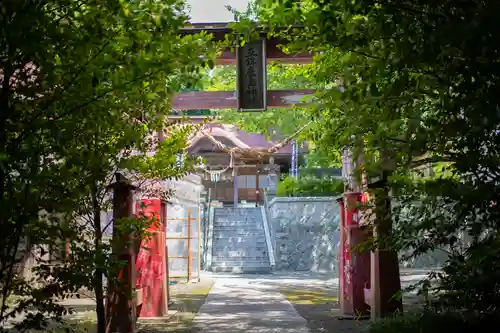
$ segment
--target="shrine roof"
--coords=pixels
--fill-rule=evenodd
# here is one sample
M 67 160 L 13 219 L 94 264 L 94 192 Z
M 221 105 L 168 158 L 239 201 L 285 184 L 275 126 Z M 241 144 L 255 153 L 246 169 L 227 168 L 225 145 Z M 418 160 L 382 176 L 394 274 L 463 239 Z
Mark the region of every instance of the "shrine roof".
M 269 140 L 262 134 L 248 132 L 238 129 L 235 125 L 225 124 L 208 124 L 204 126 L 204 130 L 211 134 L 214 138 L 222 137 L 232 142 L 236 146 L 242 148 L 270 148 L 279 143 L 282 140 Z M 278 154 L 292 154 L 292 144 L 290 143 L 278 151 Z M 204 137 L 203 134 L 197 134 L 193 139 L 190 146 L 193 147 Z M 299 147 L 299 153 L 305 152 L 307 149 L 306 147 L 302 148 Z

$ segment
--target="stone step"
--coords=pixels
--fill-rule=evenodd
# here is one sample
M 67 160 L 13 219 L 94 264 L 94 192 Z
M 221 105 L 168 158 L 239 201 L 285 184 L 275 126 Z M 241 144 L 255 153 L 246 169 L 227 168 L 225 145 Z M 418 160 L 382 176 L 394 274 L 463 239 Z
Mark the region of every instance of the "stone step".
M 257 221 L 262 220 L 262 216 L 255 216 L 251 215 L 241 216 L 233 216 L 226 215 L 222 216 L 215 216 L 214 221 Z
M 227 219 L 221 220 L 216 220 L 215 218 L 214 223 L 215 224 L 225 224 L 230 223 L 243 224 L 247 225 L 248 224 L 260 224 L 262 223 L 262 219 L 250 219 L 246 220 L 242 219 L 234 219 L 225 220 Z
M 258 250 L 232 249 L 231 250 L 227 249 L 225 250 L 216 250 L 212 251 L 212 256 L 215 257 L 226 258 L 243 257 L 254 258 L 252 257 L 259 258 L 265 258 L 269 257 L 267 251 Z
M 252 246 L 247 244 L 240 244 L 220 243 L 216 243 L 213 245 L 213 249 L 219 251 L 231 250 L 232 251 L 239 251 L 243 250 L 248 251 L 252 250 L 253 251 L 267 251 L 267 245 L 262 243 L 257 245 Z
M 253 235 L 248 237 L 244 236 L 240 236 L 228 235 L 224 236 L 223 234 L 213 238 L 213 244 L 223 244 L 236 246 L 242 244 L 245 246 L 252 246 L 266 244 L 266 241 L 264 235 Z
M 243 246 L 255 246 L 258 242 L 260 246 L 262 244 L 266 244 L 266 243 L 264 235 L 257 236 L 253 235 L 249 237 L 236 236 L 232 235 L 233 236 L 215 237 L 213 239 L 213 244 L 222 244 L 234 246 L 238 245 L 243 244 Z
M 214 238 L 220 238 L 241 237 L 258 239 L 260 238 L 265 239 L 265 235 L 264 231 L 260 230 L 249 230 L 251 231 L 245 230 L 214 230 L 213 235 Z
M 266 267 L 270 266 L 270 265 L 269 261 L 265 261 L 255 260 L 252 261 L 248 260 L 238 260 L 229 261 L 223 260 L 216 260 L 212 261 L 212 267 Z
M 259 242 L 258 244 L 254 243 L 255 244 L 243 243 L 237 243 L 221 242 L 217 241 L 213 243 L 213 248 L 236 249 L 236 248 L 243 249 L 267 249 L 267 244 L 264 242 Z
M 267 251 L 267 249 L 244 249 L 238 248 L 240 249 L 225 248 L 227 249 L 215 249 L 212 251 L 212 255 L 221 257 L 225 256 L 229 258 L 230 257 L 236 257 L 240 256 L 249 257 L 266 257 L 268 256 Z
M 214 225 L 214 232 L 215 230 L 230 231 L 240 231 L 238 232 L 244 231 L 248 232 L 249 231 L 259 231 L 263 233 L 264 231 L 264 227 L 259 227 L 255 226 L 251 227 L 250 226 L 246 227 L 240 227 L 232 225 L 224 226 L 218 225 Z
M 214 221 L 214 225 L 241 225 L 246 226 L 257 225 L 262 224 L 262 223 L 261 219 L 260 221 Z
M 216 256 L 212 256 L 212 262 L 218 263 L 225 262 L 225 263 L 233 265 L 235 263 L 245 262 L 248 263 L 259 263 L 268 265 L 269 263 L 269 257 L 267 256 L 258 257 L 248 256 L 243 255 L 241 256 L 236 257 Z
M 216 249 L 234 250 L 238 249 L 253 250 L 267 250 L 267 244 L 265 243 L 261 243 L 252 245 L 244 244 L 236 244 L 221 242 L 216 242 L 213 244 L 213 248 Z
M 258 241 L 250 239 L 246 240 L 237 239 L 225 238 L 219 238 L 215 240 L 213 245 L 214 247 L 221 246 L 232 248 L 236 247 L 247 248 L 266 247 L 267 244 L 266 244 L 265 240 L 258 240 Z
M 249 231 L 239 230 L 241 231 L 235 230 L 231 231 L 225 230 L 221 230 L 213 233 L 213 239 L 220 239 L 218 238 L 227 239 L 232 238 L 244 240 L 265 240 L 265 233 L 262 231 Z
M 239 223 L 243 224 L 262 223 L 262 218 L 231 218 L 217 219 L 218 218 L 214 219 L 214 223 Z
M 241 208 L 237 209 L 229 208 L 216 208 L 213 229 L 212 271 L 240 273 L 270 273 L 270 266 L 268 249 L 265 237 L 263 222 L 260 208 Z
M 257 240 L 258 239 L 253 238 L 247 238 L 247 240 L 232 240 L 229 238 L 218 238 L 213 240 L 213 247 L 220 246 L 224 246 L 228 248 L 234 247 L 247 248 L 265 247 L 268 245 L 267 244 L 264 237 L 263 236 Z
M 261 221 L 263 217 L 259 216 L 217 216 L 214 218 L 214 222 L 224 222 L 233 221 L 252 222 Z
M 248 228 L 263 227 L 263 223 L 261 222 L 244 223 L 234 222 L 221 222 L 223 223 L 214 222 L 213 225 L 215 227 L 237 227 Z
M 213 262 L 228 262 L 232 263 L 237 262 L 262 262 L 269 263 L 269 257 L 267 254 L 259 253 L 261 254 L 239 253 L 240 254 L 235 253 L 234 255 L 230 255 L 223 253 L 213 253 L 212 258 Z
M 247 242 L 245 243 L 233 242 L 227 242 L 218 240 L 213 242 L 213 248 L 236 249 L 236 248 L 241 249 L 267 249 L 267 243 L 264 241 L 259 241 L 259 243 L 253 242 L 255 243 L 251 243 Z
M 217 211 L 215 212 L 215 216 L 232 216 L 230 217 L 237 216 L 262 216 L 261 211 L 260 209 L 254 210 L 250 209 L 248 210 L 244 210 L 235 212 L 231 211 Z
M 217 214 L 213 217 L 215 217 L 215 220 L 230 220 L 228 219 L 235 220 L 240 220 L 255 219 L 261 219 L 262 217 L 263 216 L 259 213 L 260 214 L 235 214 L 237 215 L 231 214 Z
M 243 241 L 239 240 L 231 240 L 227 238 L 222 238 L 217 239 L 214 239 L 213 243 L 213 247 L 220 246 L 228 247 L 229 248 L 233 247 L 248 248 L 266 247 L 267 243 L 265 242 L 264 238 L 258 240 L 257 242 L 254 238 L 254 240 L 247 240 Z
M 231 208 L 227 207 L 229 208 L 216 208 L 215 211 L 216 214 L 239 214 L 244 213 L 242 214 L 261 212 L 260 207 L 238 208 Z
M 231 264 L 226 264 L 216 263 L 218 264 L 213 264 L 211 267 L 212 269 L 217 268 L 231 268 L 250 269 L 268 269 L 272 267 L 268 264 L 261 264 L 251 265 Z
M 250 220 L 261 220 L 262 218 L 263 217 L 259 214 L 260 215 L 256 215 L 250 214 L 252 215 L 216 215 L 213 221 L 218 220 L 224 221 L 229 220 L 243 220 L 241 221 Z
M 232 243 L 237 242 L 242 242 L 254 244 L 257 242 L 265 242 L 266 240 L 264 233 L 252 234 L 238 234 L 226 232 L 223 232 L 213 236 L 213 240 L 215 241 L 230 242 Z
M 263 226 L 262 222 L 243 223 L 237 222 L 224 222 L 218 223 L 220 222 L 214 222 L 213 225 L 214 227 L 218 226 L 225 227 L 229 227 L 234 226 L 246 228 L 252 228 L 258 226 Z
M 214 233 L 213 238 L 215 240 L 219 239 L 231 241 L 265 241 L 265 236 L 264 232 L 257 232 L 249 234 L 243 233 L 237 234 L 239 233 L 235 233 L 223 231 L 222 232 Z
M 270 274 L 271 272 L 271 267 L 212 267 L 211 270 L 216 273 L 224 273 L 243 274 Z
M 228 234 L 232 234 L 238 236 L 244 235 L 247 234 L 250 236 L 254 236 L 262 234 L 264 234 L 264 230 L 263 229 L 255 228 L 247 228 L 227 227 L 228 228 L 220 227 L 215 227 L 213 228 L 214 234 L 216 234 L 223 233 L 227 235 Z
M 262 224 L 262 220 L 259 220 L 255 221 L 214 221 L 213 225 L 241 225 L 245 226 L 260 225 Z
M 259 212 L 253 213 L 231 214 L 233 213 L 228 214 L 224 214 L 218 213 L 215 214 L 215 219 L 245 219 L 249 218 L 254 219 L 258 219 L 262 218 L 262 215 L 260 211 Z
M 220 257 L 241 257 L 239 256 L 246 257 L 262 257 L 267 258 L 268 254 L 267 250 L 259 249 L 260 250 L 252 249 L 244 249 L 240 248 L 236 249 L 232 249 L 226 248 L 228 249 L 214 249 L 212 252 L 213 257 L 217 256 Z
M 271 267 L 272 266 L 269 265 L 265 266 L 216 266 L 212 266 L 211 269 L 214 272 L 230 272 L 237 273 L 262 272 L 262 273 L 271 271 Z
M 218 251 L 243 251 L 255 253 L 260 254 L 258 253 L 266 252 L 268 251 L 268 247 L 264 244 L 260 244 L 256 246 L 248 246 L 237 244 L 236 245 L 220 243 L 216 243 L 213 247 L 213 252 Z

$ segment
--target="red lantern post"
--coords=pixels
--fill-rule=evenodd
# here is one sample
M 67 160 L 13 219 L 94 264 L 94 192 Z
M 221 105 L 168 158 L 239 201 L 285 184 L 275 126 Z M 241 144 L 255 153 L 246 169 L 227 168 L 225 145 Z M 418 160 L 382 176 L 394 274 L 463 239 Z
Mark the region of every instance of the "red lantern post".
M 139 318 L 152 318 L 165 316 L 168 312 L 168 291 L 166 250 L 165 221 L 165 214 L 162 214 L 162 202 L 158 199 L 143 199 L 136 203 L 136 211 L 141 213 L 147 218 L 153 220 L 150 226 L 147 230 L 151 235 L 147 238 L 142 240 L 139 249 L 136 265 L 138 273 L 136 284 L 136 289 L 142 302 L 138 307 L 137 311 Z
M 340 302 L 342 315 L 352 317 L 363 315 L 367 315 L 369 311 L 369 307 L 365 299 L 364 288 L 368 286 L 370 282 L 370 255 L 369 251 L 360 251 L 355 248 L 366 241 L 370 234 L 360 227 L 360 214 L 358 206 L 361 201 L 361 194 L 357 192 L 347 192 L 342 199 L 339 200 L 341 221 L 340 230 L 340 270 L 339 274 L 340 288 Z

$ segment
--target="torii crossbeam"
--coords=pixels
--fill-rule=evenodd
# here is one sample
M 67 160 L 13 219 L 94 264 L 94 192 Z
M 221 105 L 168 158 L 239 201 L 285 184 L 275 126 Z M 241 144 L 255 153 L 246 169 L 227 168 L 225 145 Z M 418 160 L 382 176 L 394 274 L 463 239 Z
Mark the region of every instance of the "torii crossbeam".
M 232 91 L 204 91 L 202 92 L 182 92 L 175 95 L 174 98 L 172 108 L 176 110 L 224 109 L 238 108 L 238 96 L 236 92 Z M 304 98 L 313 94 L 314 90 L 301 89 L 297 90 L 284 90 L 268 91 L 265 93 L 266 107 L 273 108 L 290 108 L 296 106 L 302 107 L 308 104 L 304 102 Z M 279 45 L 286 43 L 278 38 L 263 39 L 264 49 L 263 53 L 267 62 L 276 62 L 288 64 L 306 64 L 312 62 L 313 54 L 287 54 L 280 49 Z M 204 32 L 211 34 L 214 42 L 224 41 L 227 34 L 232 34 L 235 32 L 229 27 L 229 23 L 195 23 L 180 30 L 182 35 L 194 34 Z M 216 60 L 216 65 L 237 65 L 237 51 L 230 48 L 224 48 Z

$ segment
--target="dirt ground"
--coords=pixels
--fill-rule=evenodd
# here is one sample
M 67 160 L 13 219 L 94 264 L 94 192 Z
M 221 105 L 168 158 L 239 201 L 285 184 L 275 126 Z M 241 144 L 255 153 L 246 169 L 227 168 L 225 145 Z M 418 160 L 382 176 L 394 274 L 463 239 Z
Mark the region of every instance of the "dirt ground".
M 328 275 L 308 273 L 291 273 L 281 276 L 278 274 L 271 280 L 263 281 L 262 283 L 280 291 L 294 307 L 301 317 L 307 320 L 307 326 L 312 333 L 345 333 L 350 332 L 355 333 L 367 331 L 370 321 L 362 318 L 347 319 L 342 317 L 338 300 L 339 293 L 338 284 L 328 280 Z M 405 293 L 403 299 L 404 312 L 422 305 L 422 298 L 413 294 Z M 411 270 L 408 272 L 402 272 L 402 287 L 405 288 L 422 278 L 422 272 Z
M 351 318 L 347 319 L 342 317 L 340 311 L 340 305 L 338 301 L 338 294 L 335 290 L 318 287 L 311 287 L 297 286 L 297 288 L 289 287 L 280 289 L 280 291 L 294 307 L 301 317 L 307 320 L 307 326 L 312 333 L 350 333 L 366 332 L 370 323 L 366 318 Z M 404 299 L 403 307 L 407 310 L 418 305 L 419 301 L 418 297 L 407 295 Z
M 281 273 L 251 277 L 250 284 L 254 284 L 256 288 L 267 289 L 274 292 L 278 291 L 284 295 L 301 317 L 307 321 L 307 326 L 311 333 L 358 333 L 365 332 L 369 324 L 369 320 L 353 319 L 342 319 L 338 299 L 338 283 L 328 275 L 309 273 Z M 167 318 L 152 320 L 138 320 L 138 331 L 146 333 L 192 333 L 192 324 L 193 320 L 203 304 L 214 284 L 217 275 L 202 276 L 201 282 L 191 283 L 180 283 L 170 287 L 170 299 L 174 302 L 168 307 L 172 314 Z M 80 300 L 81 305 L 75 307 L 77 311 L 63 327 L 58 326 L 48 330 L 55 333 L 81 332 L 95 332 L 95 303 L 88 304 Z M 408 295 L 404 299 L 406 312 L 412 304 L 420 303 L 416 295 Z M 404 280 L 404 284 L 410 283 L 414 278 Z
M 173 303 L 169 305 L 169 311 L 173 313 L 168 319 L 152 320 L 139 320 L 138 327 L 139 332 L 150 333 L 168 332 L 169 333 L 190 333 L 192 321 L 203 304 L 214 283 L 213 279 L 206 277 L 197 282 L 191 283 L 180 283 L 176 285 L 170 286 L 170 298 Z
M 302 289 L 282 289 L 281 291 L 287 298 L 294 307 L 301 317 L 307 320 L 307 326 L 311 331 L 311 333 L 345 333 L 350 332 L 355 333 L 367 331 L 370 321 L 362 318 L 347 319 L 342 317 L 340 311 L 340 305 L 337 300 L 337 297 L 327 291 L 319 289 L 307 288 L 306 290 Z M 412 296 L 407 296 L 404 300 L 403 308 L 407 310 L 411 308 L 415 307 L 416 297 Z
M 323 288 L 318 286 L 312 287 L 304 287 L 303 285 L 298 287 L 289 286 L 281 288 L 280 291 L 294 307 L 302 318 L 306 319 L 308 327 L 312 333 L 329 333 L 362 332 L 366 330 L 368 321 L 359 319 L 343 319 L 340 315 L 340 305 L 338 302 L 338 293 L 330 288 Z
M 137 325 L 138 332 L 151 333 L 189 333 L 192 321 L 204 302 L 214 283 L 213 279 L 206 277 L 195 283 L 180 283 L 176 285 L 170 286 L 170 301 L 174 301 L 169 306 L 169 317 L 152 320 L 143 320 L 139 319 Z M 96 329 L 95 301 L 90 298 L 83 299 L 68 299 L 61 303 L 68 308 L 73 309 L 74 313 L 68 316 L 64 322 L 60 323 L 51 323 L 48 328 L 43 331 L 46 333 L 93 333 Z M 26 333 L 38 333 L 41 331 L 29 331 Z

